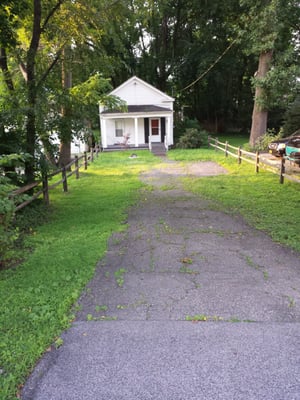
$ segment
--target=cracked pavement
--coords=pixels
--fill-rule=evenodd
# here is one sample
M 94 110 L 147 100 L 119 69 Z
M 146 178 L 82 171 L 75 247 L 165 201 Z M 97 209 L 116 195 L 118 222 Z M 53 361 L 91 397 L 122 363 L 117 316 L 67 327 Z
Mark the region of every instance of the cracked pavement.
M 128 211 L 127 230 L 112 234 L 105 257 L 99 262 L 94 276 L 82 294 L 77 306 L 77 318 L 71 329 L 63 334 L 64 345 L 44 357 L 25 386 L 22 398 L 26 400 L 91 399 L 119 400 L 178 399 L 300 399 L 300 255 L 274 242 L 264 233 L 251 228 L 242 218 L 222 210 L 212 202 L 183 190 L 179 177 L 188 174 L 202 176 L 226 172 L 213 163 L 199 163 L 183 167 L 176 163 L 165 163 L 164 168 L 151 170 L 140 177 L 148 186 L 142 191 L 139 203 Z

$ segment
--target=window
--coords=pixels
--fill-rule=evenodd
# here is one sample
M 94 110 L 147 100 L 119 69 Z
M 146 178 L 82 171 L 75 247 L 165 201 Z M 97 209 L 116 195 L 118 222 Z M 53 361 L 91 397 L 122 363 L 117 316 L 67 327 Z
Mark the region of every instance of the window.
M 151 119 L 151 134 L 154 135 L 159 135 L 159 119 Z
M 115 123 L 115 136 L 118 137 L 123 137 L 124 133 L 123 122 L 123 120 L 116 120 Z

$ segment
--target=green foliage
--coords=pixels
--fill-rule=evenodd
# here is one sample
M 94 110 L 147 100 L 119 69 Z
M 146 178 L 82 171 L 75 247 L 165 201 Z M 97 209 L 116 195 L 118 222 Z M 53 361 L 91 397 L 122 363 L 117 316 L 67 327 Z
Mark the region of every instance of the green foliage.
M 16 205 L 23 200 L 25 196 L 16 196 L 12 197 L 10 196 L 11 192 L 17 188 L 14 183 L 18 181 L 18 175 L 16 171 L 16 167 L 22 167 L 26 158 L 26 155 L 18 154 L 0 155 L 0 268 L 5 266 L 8 261 L 14 257 L 14 245 L 19 236 L 19 229 L 13 225 L 15 213 Z
M 126 269 L 122 268 L 121 268 L 116 271 L 115 271 L 114 275 L 116 280 L 117 285 L 120 287 L 122 287 L 124 283 L 124 275 L 127 271 Z
M 99 73 L 94 74 L 96 75 L 91 76 L 85 81 L 71 88 L 70 92 L 74 99 L 76 99 L 77 104 L 90 105 L 96 106 L 99 101 L 101 100 L 101 96 L 108 92 L 112 90 L 112 87 L 108 79 L 103 78 Z
M 16 188 L 10 182 L 7 178 L 0 175 L 0 210 L 1 222 L 1 226 L 8 228 L 12 220 L 14 215 L 15 207 L 14 203 L 11 199 L 10 201 L 9 194 Z
M 266 52 L 273 49 L 275 41 L 277 37 L 280 24 L 280 19 L 279 0 L 255 1 L 250 0 L 240 0 L 240 4 L 242 8 L 241 22 L 243 22 L 243 31 L 239 33 L 245 36 L 245 45 L 246 43 L 245 51 L 249 54 L 254 53 L 259 54 L 262 52 Z
M 190 149 L 199 148 L 205 145 L 207 145 L 208 132 L 194 128 L 187 128 L 184 133 L 179 139 L 177 145 L 176 143 L 176 148 L 186 149 Z
M 14 216 L 15 210 L 15 206 L 14 201 L 9 198 L 9 194 L 15 187 L 11 185 L 8 179 L 0 175 L 0 269 L 4 266 L 6 262 L 11 256 L 12 251 L 14 243 L 18 237 L 18 230 L 12 227 L 12 223 Z
M 75 105 L 76 113 L 80 110 L 83 114 L 84 118 L 88 118 L 93 119 L 96 111 L 97 106 L 99 103 L 103 104 L 106 108 L 111 109 L 119 109 L 123 111 L 127 110 L 126 102 L 125 102 L 116 96 L 108 95 L 108 92 L 112 90 L 112 87 L 108 79 L 104 78 L 101 74 L 97 73 L 91 76 L 85 81 L 77 85 L 70 89 L 70 94 Z
M 264 151 L 268 150 L 268 145 L 273 141 L 279 139 L 283 137 L 283 131 L 281 130 L 277 133 L 273 130 L 268 130 L 264 135 L 259 137 L 256 142 L 254 146 L 252 148 L 248 143 L 248 146 L 244 146 L 245 151 L 246 150 L 253 151 Z
M 32 157 L 28 154 L 24 153 L 17 154 L 15 153 L 11 153 L 7 154 L 0 155 L 0 172 L 9 179 L 12 183 L 17 184 L 23 183 L 23 177 L 22 171 L 24 171 L 24 166 L 26 161 Z
M 300 129 L 300 97 L 299 93 L 295 100 L 289 108 L 286 113 L 285 118 L 285 122 L 283 128 L 286 137 L 287 136 L 291 134 Z

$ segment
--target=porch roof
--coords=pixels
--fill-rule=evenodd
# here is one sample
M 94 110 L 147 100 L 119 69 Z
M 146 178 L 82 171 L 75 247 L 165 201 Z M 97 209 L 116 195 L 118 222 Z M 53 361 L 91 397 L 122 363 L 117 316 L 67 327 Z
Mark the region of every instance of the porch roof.
M 126 112 L 119 110 L 105 110 L 100 113 L 103 114 L 129 114 L 144 113 L 163 112 L 171 112 L 173 111 L 169 108 L 165 108 L 160 106 L 152 105 L 128 105 L 127 112 Z

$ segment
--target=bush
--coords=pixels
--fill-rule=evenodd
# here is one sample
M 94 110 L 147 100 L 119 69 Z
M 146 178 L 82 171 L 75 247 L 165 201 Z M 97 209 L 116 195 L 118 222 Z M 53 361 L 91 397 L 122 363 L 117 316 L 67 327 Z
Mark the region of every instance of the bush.
M 9 179 L 3 176 L 0 176 L 0 268 L 4 266 L 6 262 L 11 256 L 12 251 L 14 242 L 18 239 L 18 229 L 12 226 L 15 210 L 15 205 L 13 201 L 9 198 L 9 194 L 15 187 L 9 183 Z
M 13 154 L 0 155 L 0 268 L 6 266 L 9 260 L 14 259 L 14 245 L 19 236 L 19 229 L 14 224 L 16 205 L 28 198 L 28 195 L 16 196 L 13 198 L 9 196 L 11 192 L 17 188 L 16 184 L 22 184 L 22 175 L 18 173 L 18 169 L 23 169 L 25 160 L 28 156 L 25 154 L 19 154 L 11 153 Z
M 180 137 L 176 147 L 182 149 L 193 149 L 202 147 L 202 146 L 207 144 L 208 134 L 208 132 L 194 128 L 187 128 L 182 136 Z
M 184 133 L 187 129 L 193 128 L 199 130 L 201 129 L 200 126 L 199 122 L 195 119 L 184 118 L 184 119 L 176 118 L 176 114 L 175 116 L 174 131 L 174 137 L 175 143 L 179 143 L 178 142 L 180 138 Z
M 243 148 L 247 151 L 267 151 L 268 149 L 268 145 L 273 141 L 279 139 L 283 137 L 283 131 L 281 130 L 276 134 L 274 130 L 272 129 L 273 130 L 268 130 L 264 135 L 258 138 L 256 142 L 254 147 L 248 146 L 243 146 Z

